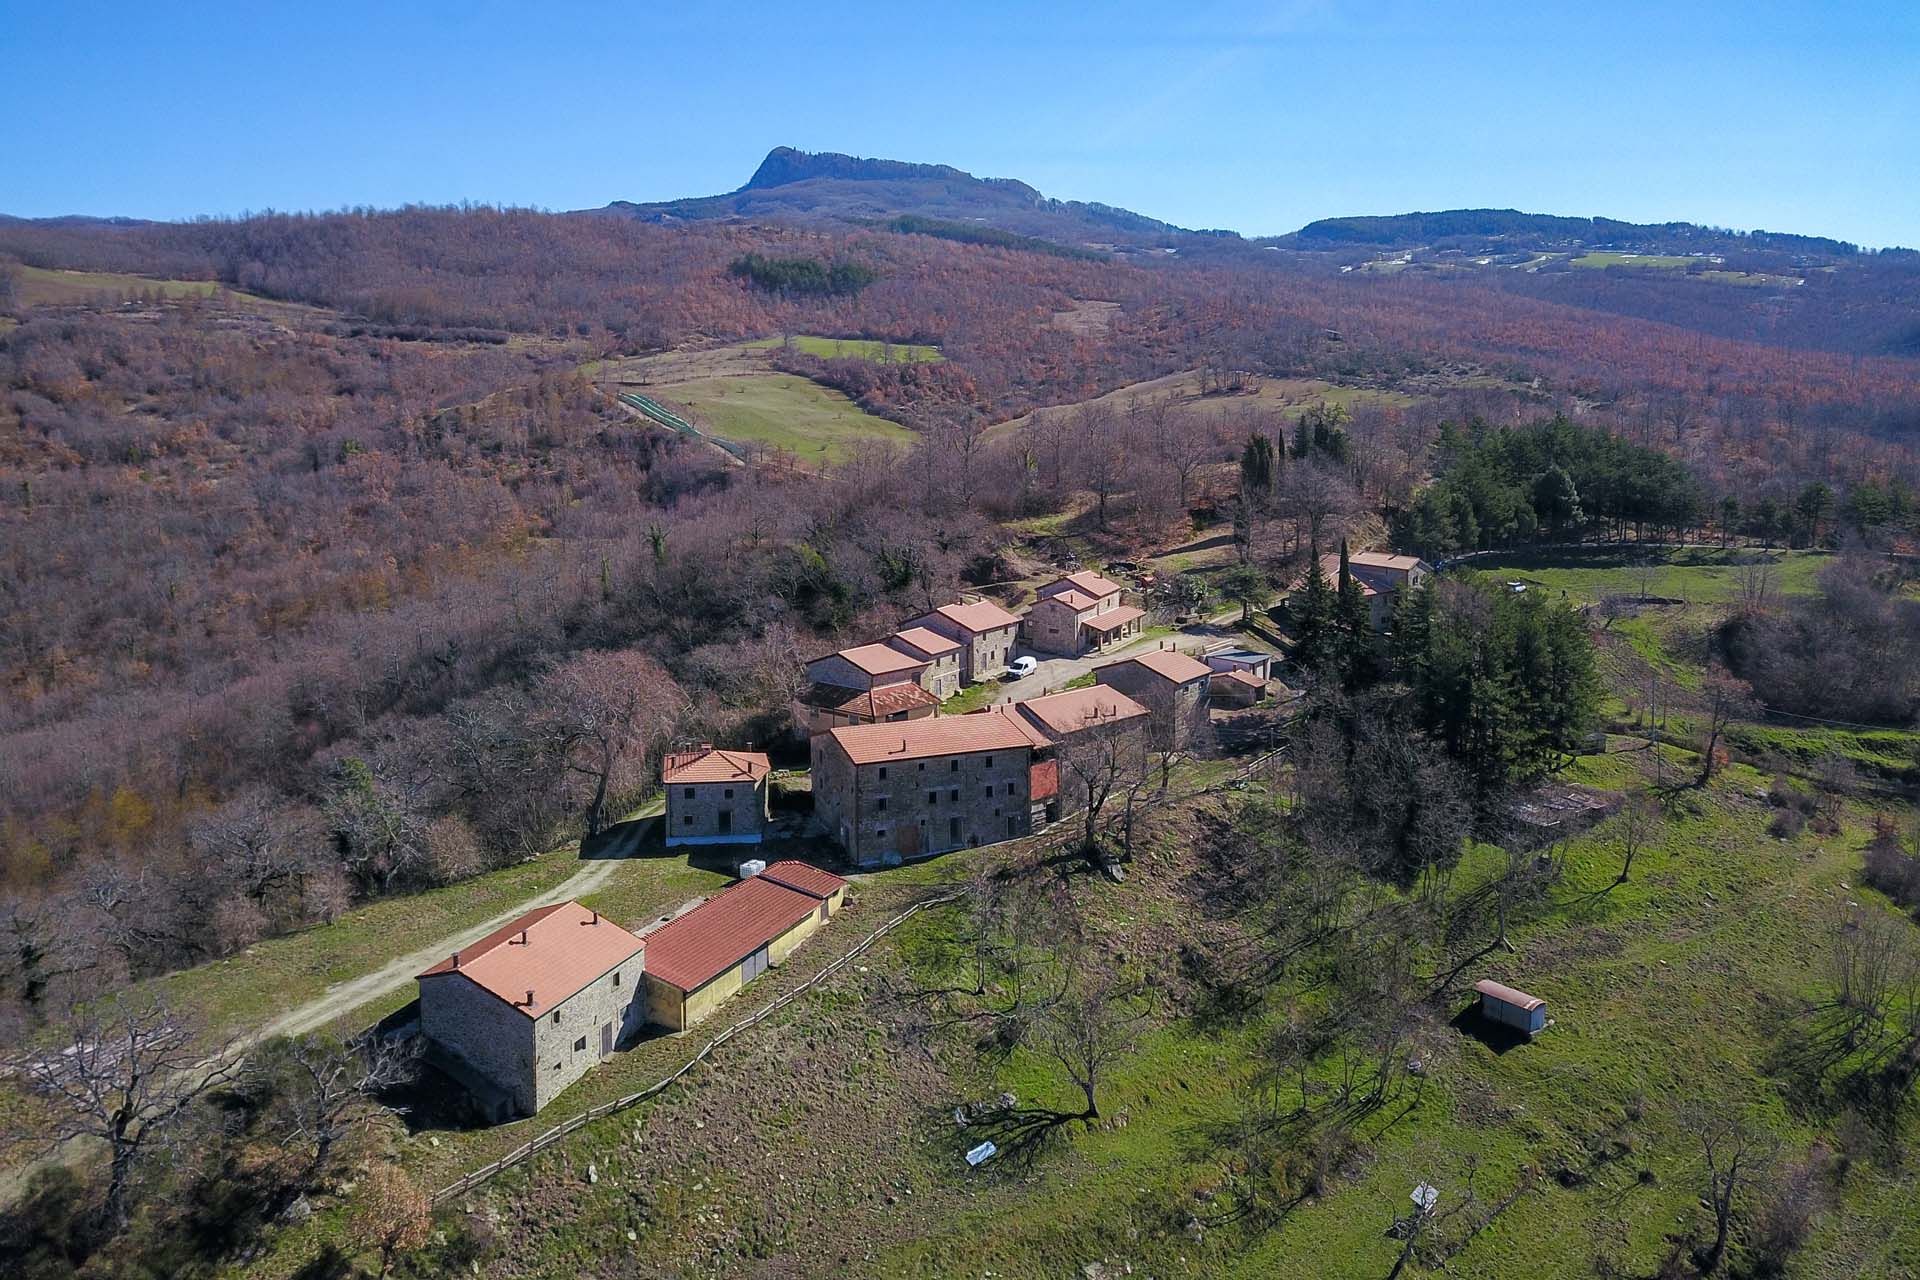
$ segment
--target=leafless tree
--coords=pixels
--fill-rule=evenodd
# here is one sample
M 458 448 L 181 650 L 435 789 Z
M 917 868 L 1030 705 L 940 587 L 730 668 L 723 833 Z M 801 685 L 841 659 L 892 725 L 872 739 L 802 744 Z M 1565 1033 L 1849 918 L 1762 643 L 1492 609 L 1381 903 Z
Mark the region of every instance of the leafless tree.
M 1639 789 L 1629 792 L 1615 821 L 1615 831 L 1621 843 L 1622 864 L 1614 885 L 1625 884 L 1628 880 L 1636 858 L 1645 846 L 1659 831 L 1663 818 L 1658 802 L 1649 794 Z
M 1744 1113 L 1721 1105 L 1703 1104 L 1688 1109 L 1682 1121 L 1699 1143 L 1706 1186 L 1704 1199 L 1714 1218 L 1714 1238 L 1710 1244 L 1696 1252 L 1696 1261 L 1703 1275 L 1717 1271 L 1724 1259 L 1737 1207 L 1751 1186 L 1769 1170 L 1778 1151 L 1778 1141 Z
M 1729 723 L 1741 715 L 1752 714 L 1751 690 L 1722 666 L 1715 664 L 1706 676 L 1698 700 L 1698 714 L 1704 722 L 1705 733 L 1701 769 L 1696 785 L 1705 786 L 1711 782 L 1717 768 L 1721 739 Z
M 1066 962 L 1075 969 L 1063 993 L 1042 1013 L 1039 1042 L 1081 1091 L 1084 1104 L 1080 1119 L 1098 1118 L 1098 1087 L 1110 1067 L 1132 1050 L 1137 1033 L 1151 1013 L 1144 991 L 1099 963 L 1088 967 L 1072 956 Z
M 323 1174 L 338 1145 L 351 1134 L 389 1113 L 379 1095 L 412 1080 L 418 1072 L 418 1047 L 372 1034 L 345 1045 L 311 1036 L 266 1047 L 252 1056 L 246 1068 L 251 1076 L 272 1076 L 277 1084 L 276 1099 L 281 1133 L 287 1146 L 303 1145 L 309 1153 L 299 1185 L 310 1186 Z
M 1079 812 L 1083 822 L 1082 851 L 1097 866 L 1104 864 L 1099 837 L 1100 818 L 1109 800 L 1141 781 L 1146 775 L 1145 747 L 1139 722 L 1089 718 L 1081 728 L 1066 736 L 1056 749 L 1064 809 Z
M 199 1100 L 234 1078 L 239 1064 L 224 1048 L 208 1054 L 189 1023 L 156 998 L 142 1002 L 129 999 L 103 1011 L 84 1010 L 61 1025 L 55 1047 L 26 1053 L 15 1063 L 23 1081 L 49 1104 L 41 1127 L 20 1136 L 51 1150 L 73 1141 L 89 1140 L 104 1143 L 110 1156 L 104 1216 L 117 1226 L 126 1222 L 129 1193 L 135 1174 Z
M 1295 526 L 1295 546 L 1304 545 L 1310 557 L 1317 559 L 1322 545 L 1330 545 L 1346 532 L 1349 521 L 1362 507 L 1350 483 L 1333 468 L 1315 459 L 1303 459 L 1289 464 L 1278 482 L 1275 502 L 1279 512 Z
M 582 654 L 554 668 L 540 680 L 537 695 L 542 707 L 538 727 L 572 772 L 587 781 L 591 791 L 584 813 L 585 834 L 592 838 L 605 826 L 609 797 L 618 787 L 635 785 L 650 760 L 650 749 L 668 737 L 687 705 L 684 693 L 654 661 L 635 651 L 601 651 Z

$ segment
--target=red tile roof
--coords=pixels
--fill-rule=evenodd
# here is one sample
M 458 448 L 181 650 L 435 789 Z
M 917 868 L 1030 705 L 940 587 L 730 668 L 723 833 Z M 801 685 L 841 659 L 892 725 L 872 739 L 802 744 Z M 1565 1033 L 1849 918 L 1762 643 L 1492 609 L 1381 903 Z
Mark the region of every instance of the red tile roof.
M 906 653 L 883 643 L 875 643 L 837 651 L 839 656 L 870 675 L 885 675 L 927 666 L 927 659 Z
M 417 975 L 419 979 L 456 975 L 465 977 L 529 1017 L 537 1018 L 567 1000 L 606 973 L 643 950 L 644 943 L 633 934 L 572 901 L 533 910 Z
M 1059 794 L 1059 782 L 1058 761 L 1050 759 L 1032 764 L 1029 771 L 1030 801 L 1041 801 L 1053 798 Z
M 871 690 L 851 689 L 836 685 L 814 684 L 802 693 L 800 701 L 812 707 L 877 720 L 899 712 L 937 706 L 939 699 L 915 682 L 908 681 Z
M 1233 668 L 1225 670 L 1212 672 L 1213 681 L 1235 681 L 1257 689 L 1264 689 L 1267 682 L 1262 678 L 1243 668 Z
M 957 651 L 961 646 L 958 642 L 925 627 L 909 627 L 896 632 L 886 643 L 899 647 L 910 653 L 933 658 Z
M 788 859 L 775 862 L 760 873 L 761 877 L 819 899 L 824 899 L 847 887 L 850 882 L 839 876 L 799 860 Z
M 1064 587 L 1044 594 L 1036 601 L 1036 605 L 1054 602 L 1076 611 L 1092 609 L 1099 603 L 1097 598 L 1070 587 Z
M 770 773 L 770 762 L 767 754 L 708 748 L 693 751 L 670 753 L 663 762 L 663 784 L 756 781 Z
M 1039 595 L 1051 595 L 1064 584 L 1096 599 L 1123 591 L 1122 586 L 1093 571 L 1079 571 L 1066 575 L 1039 589 Z
M 1146 615 L 1144 610 L 1133 606 L 1121 606 L 1083 620 L 1083 625 L 1092 631 L 1105 632 L 1115 630 Z
M 1120 660 L 1135 663 L 1176 685 L 1207 677 L 1211 670 L 1203 663 L 1187 655 L 1174 650 L 1157 649 Z M 1109 665 L 1121 665 L 1117 662 Z
M 932 612 L 972 634 L 978 634 L 1017 626 L 1020 618 L 991 602 L 985 600 L 970 603 L 944 605 Z
M 1147 716 L 1148 710 L 1119 690 L 1104 686 L 1096 685 L 1042 696 L 1014 704 L 1016 709 L 1054 739 L 1088 729 Z
M 828 732 L 855 765 L 917 759 L 992 750 L 1026 748 L 1035 744 L 1032 732 L 1016 724 L 1012 718 L 997 709 L 983 713 L 929 718 L 892 723 L 835 727 Z
M 645 972 L 684 992 L 695 990 L 759 950 L 819 908 L 818 898 L 758 876 L 735 884 L 653 932 L 645 942 Z

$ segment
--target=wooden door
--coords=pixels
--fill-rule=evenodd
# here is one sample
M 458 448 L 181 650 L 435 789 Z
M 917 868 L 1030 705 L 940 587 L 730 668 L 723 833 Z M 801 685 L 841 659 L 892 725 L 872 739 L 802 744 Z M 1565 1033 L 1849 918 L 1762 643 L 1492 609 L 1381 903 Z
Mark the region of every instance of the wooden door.
M 614 1045 L 614 1023 L 610 1021 L 602 1025 L 600 1037 L 600 1056 L 604 1058 L 612 1053 Z

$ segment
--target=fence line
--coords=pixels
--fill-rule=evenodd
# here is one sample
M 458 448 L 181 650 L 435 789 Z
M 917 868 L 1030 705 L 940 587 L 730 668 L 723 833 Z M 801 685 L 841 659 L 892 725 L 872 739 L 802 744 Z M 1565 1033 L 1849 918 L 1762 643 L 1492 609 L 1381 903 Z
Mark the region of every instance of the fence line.
M 659 1094 L 679 1081 L 722 1045 L 779 1011 L 847 965 L 881 938 L 920 911 L 957 900 L 963 895 L 958 890 L 921 900 L 876 928 L 858 943 L 805 982 L 708 1040 L 697 1053 L 669 1074 L 645 1088 L 591 1108 L 542 1133 L 516 1149 L 434 1193 L 431 1201 L 436 1208 L 543 1150 L 592 1121 L 623 1111 Z
M 964 897 L 965 890 L 953 890 L 919 901 L 883 923 L 808 980 L 708 1040 L 699 1051 L 673 1071 L 647 1087 L 593 1107 L 545 1131 L 501 1157 L 465 1175 L 432 1195 L 431 1202 L 436 1209 L 549 1147 L 593 1121 L 621 1112 L 656 1096 L 680 1081 L 724 1044 L 748 1030 L 813 989 L 872 947 L 878 940 L 921 911 L 955 902 Z M 1283 745 L 1267 750 L 1219 782 L 1182 793 L 1170 792 L 1147 799 L 1147 808 L 1221 791 L 1252 776 L 1256 771 L 1288 749 Z M 1065 826 L 1046 835 L 1032 847 L 1035 852 L 1079 838 L 1081 833 Z

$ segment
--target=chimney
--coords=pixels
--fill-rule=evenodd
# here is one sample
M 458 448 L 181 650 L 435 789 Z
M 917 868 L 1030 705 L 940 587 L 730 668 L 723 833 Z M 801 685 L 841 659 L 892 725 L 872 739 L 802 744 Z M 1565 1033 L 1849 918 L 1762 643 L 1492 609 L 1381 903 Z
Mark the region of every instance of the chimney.
M 528 945 L 528 935 L 527 931 L 524 927 L 520 932 L 519 945 Z
M 451 961 L 453 968 L 457 970 L 460 966 L 460 952 L 456 950 L 452 955 Z
M 525 1003 L 528 1007 L 532 1007 L 535 1003 L 533 989 L 527 989 Z
M 594 925 L 598 925 L 600 918 L 596 908 L 592 913 L 592 918 L 591 923 Z

